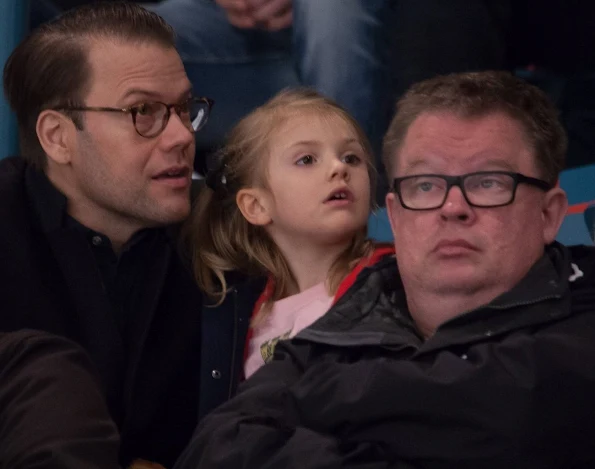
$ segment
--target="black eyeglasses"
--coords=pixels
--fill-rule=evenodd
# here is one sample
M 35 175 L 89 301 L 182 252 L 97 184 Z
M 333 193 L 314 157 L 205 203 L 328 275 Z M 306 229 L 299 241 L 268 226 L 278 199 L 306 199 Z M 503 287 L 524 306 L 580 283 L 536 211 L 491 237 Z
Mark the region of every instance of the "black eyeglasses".
M 207 122 L 211 109 L 214 104 L 212 99 L 204 97 L 192 97 L 181 103 L 171 104 L 167 104 L 160 102 L 147 102 L 126 108 L 98 107 L 59 107 L 52 109 L 58 111 L 85 111 L 126 113 L 131 115 L 132 121 L 137 133 L 142 136 L 148 138 L 156 137 L 165 129 L 171 115 L 171 109 L 174 109 L 177 115 L 190 131 L 196 132 L 202 128 Z
M 392 189 L 399 197 L 402 207 L 411 210 L 430 210 L 442 207 L 445 202 L 451 188 L 456 185 L 460 188 L 465 199 L 470 206 L 486 208 L 498 207 L 511 204 L 514 200 L 518 184 L 523 183 L 534 186 L 544 191 L 548 191 L 552 188 L 551 184 L 543 180 L 526 176 L 519 173 L 500 171 L 484 171 L 455 176 L 450 176 L 434 174 L 423 174 L 407 176 L 394 179 Z

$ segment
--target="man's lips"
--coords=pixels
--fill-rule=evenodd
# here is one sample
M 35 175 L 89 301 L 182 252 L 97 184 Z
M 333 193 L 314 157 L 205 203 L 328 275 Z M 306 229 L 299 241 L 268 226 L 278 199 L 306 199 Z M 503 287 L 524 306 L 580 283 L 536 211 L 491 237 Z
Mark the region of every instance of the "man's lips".
M 191 171 L 187 166 L 181 167 L 170 167 L 156 174 L 152 179 L 161 184 L 176 190 L 181 189 L 186 190 L 190 186 L 191 180 Z
M 190 169 L 186 166 L 173 166 L 165 169 L 156 174 L 152 179 L 158 179 L 179 178 L 186 178 L 190 176 Z
M 443 240 L 437 243 L 433 251 L 436 252 L 446 252 L 455 253 L 467 251 L 476 251 L 480 250 L 477 247 L 463 239 L 451 239 L 447 240 Z

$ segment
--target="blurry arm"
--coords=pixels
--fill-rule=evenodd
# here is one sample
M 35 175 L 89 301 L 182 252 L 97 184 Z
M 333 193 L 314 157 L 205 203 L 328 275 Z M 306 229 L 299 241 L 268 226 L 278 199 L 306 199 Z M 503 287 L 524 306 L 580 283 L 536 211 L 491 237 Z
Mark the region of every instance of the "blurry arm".
M 88 357 L 77 345 L 65 339 L 38 332 L 24 331 L 0 335 L 0 466 L 23 469 L 118 469 L 119 437 L 115 426 L 110 417 L 92 366 Z

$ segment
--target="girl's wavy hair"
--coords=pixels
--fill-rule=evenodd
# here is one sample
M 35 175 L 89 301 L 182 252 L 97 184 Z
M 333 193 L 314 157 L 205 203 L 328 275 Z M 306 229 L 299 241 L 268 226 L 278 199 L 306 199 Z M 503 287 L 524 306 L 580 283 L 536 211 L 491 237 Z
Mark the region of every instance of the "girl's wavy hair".
M 264 304 L 255 321 L 263 320 L 270 308 L 272 302 L 287 296 L 289 287 L 294 278 L 281 252 L 263 227 L 250 224 L 241 213 L 236 203 L 236 195 L 240 189 L 257 186 L 267 187 L 266 174 L 270 138 L 289 118 L 306 113 L 315 113 L 326 118 L 339 117 L 353 128 L 366 154 L 371 188 L 371 200 L 374 193 L 376 178 L 372 149 L 364 132 L 352 116 L 333 101 L 309 89 L 300 88 L 281 92 L 269 101 L 246 116 L 231 130 L 225 146 L 215 155 L 215 165 L 207 174 L 205 187 L 199 194 L 185 228 L 185 239 L 192 256 L 194 273 L 199 286 L 220 305 L 224 300 L 229 287 L 225 277 L 226 272 L 239 271 L 249 275 L 270 276 L 274 279 L 274 289 L 269 302 Z M 327 288 L 331 294 L 335 293 L 341 281 L 361 258 L 372 253 L 372 243 L 366 238 L 367 226 L 354 236 L 351 245 L 336 259 L 329 272 Z

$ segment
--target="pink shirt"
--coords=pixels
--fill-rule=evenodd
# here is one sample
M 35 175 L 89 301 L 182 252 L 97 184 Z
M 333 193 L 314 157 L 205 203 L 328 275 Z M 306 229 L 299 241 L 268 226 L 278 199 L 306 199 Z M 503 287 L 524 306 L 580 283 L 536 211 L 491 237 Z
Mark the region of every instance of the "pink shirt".
M 249 345 L 248 355 L 244 365 L 246 379 L 263 365 L 272 359 L 275 346 L 278 341 L 293 337 L 299 332 L 313 323 L 327 312 L 333 301 L 333 296 L 328 295 L 324 282 L 312 287 L 302 292 L 275 302 L 270 313 L 267 318 L 259 327 L 254 330 Z

